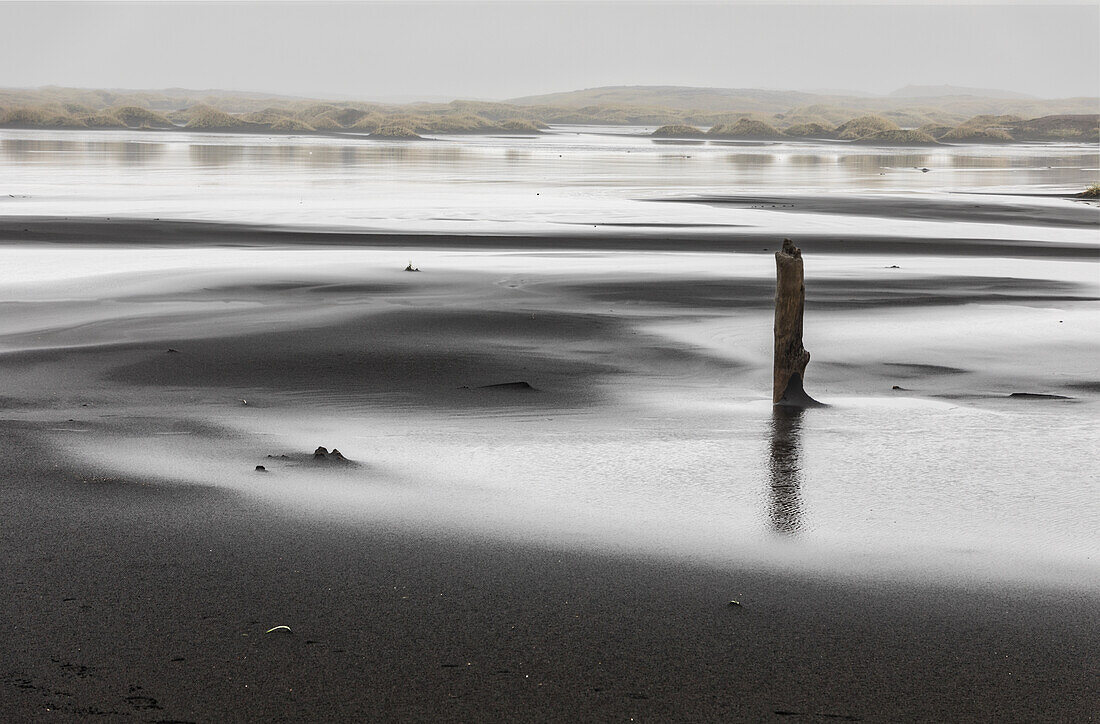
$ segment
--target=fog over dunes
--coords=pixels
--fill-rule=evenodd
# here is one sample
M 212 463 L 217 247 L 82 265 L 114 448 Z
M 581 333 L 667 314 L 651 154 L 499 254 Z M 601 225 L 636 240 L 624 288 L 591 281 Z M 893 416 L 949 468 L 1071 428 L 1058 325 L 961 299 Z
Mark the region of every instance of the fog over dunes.
M 766 89 L 751 92 L 725 91 L 725 95 L 753 95 L 756 106 L 710 100 L 711 110 L 761 111 L 787 88 L 803 94 L 862 97 L 885 96 L 898 103 L 942 96 L 983 98 L 996 94 L 1022 103 L 1034 98 L 1094 96 L 1100 83 L 1096 4 L 1085 0 L 1041 4 L 849 3 L 829 1 L 810 4 L 766 2 L 608 2 L 570 3 L 437 2 L 433 3 L 268 3 L 260 10 L 233 3 L 6 3 L 0 11 L 0 86 L 159 87 L 257 89 L 273 95 L 390 101 L 531 98 L 592 88 L 567 105 L 638 104 L 630 95 L 608 99 L 624 87 L 649 86 L 667 98 L 640 101 L 641 105 L 683 107 L 677 96 L 698 95 L 698 89 Z
M 920 98 L 918 104 L 896 105 L 892 98 L 830 97 L 802 93 L 729 91 L 718 89 L 663 89 L 659 95 L 646 88 L 626 89 L 597 97 L 595 105 L 570 106 L 567 93 L 541 99 L 559 104 L 456 100 L 446 103 L 385 104 L 340 100 L 294 99 L 245 94 L 178 91 L 116 91 L 54 88 L 0 90 L 0 128 L 106 129 L 123 127 L 145 129 L 298 134 L 355 133 L 394 139 L 437 134 L 535 134 L 552 124 L 658 126 L 657 137 L 692 137 L 697 129 L 708 138 L 772 141 L 794 138 L 834 139 L 898 145 L 929 145 L 937 142 L 996 143 L 1047 141 L 1100 142 L 1100 99 L 1039 100 L 974 96 L 959 104 L 957 97 Z M 754 110 L 707 110 L 716 100 Z M 640 102 L 667 102 L 679 98 L 688 107 L 644 105 Z M 761 92 L 772 110 L 760 110 L 760 103 L 750 100 Z

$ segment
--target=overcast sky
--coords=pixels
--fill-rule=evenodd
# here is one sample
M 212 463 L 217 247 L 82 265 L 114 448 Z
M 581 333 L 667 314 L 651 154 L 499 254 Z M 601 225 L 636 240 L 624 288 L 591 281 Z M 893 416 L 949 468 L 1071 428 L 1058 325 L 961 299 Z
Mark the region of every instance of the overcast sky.
M 365 99 L 431 98 L 502 98 L 607 85 L 677 85 L 787 89 L 848 89 L 884 93 L 908 84 L 939 84 L 1008 89 L 1046 97 L 1100 95 L 1100 5 L 1093 1 L 1064 6 L 1004 4 L 957 5 L 720 3 L 409 2 L 395 3 L 165 3 L 0 3 L 0 87 L 49 85 L 122 88 L 212 88 Z

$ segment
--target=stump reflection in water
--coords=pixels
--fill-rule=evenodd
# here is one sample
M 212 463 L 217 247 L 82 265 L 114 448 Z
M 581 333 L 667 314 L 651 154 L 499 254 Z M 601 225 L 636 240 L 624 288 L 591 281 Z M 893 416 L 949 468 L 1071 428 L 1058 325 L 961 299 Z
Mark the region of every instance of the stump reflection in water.
M 769 464 L 770 480 L 770 496 L 769 517 L 772 528 L 779 534 L 795 534 L 802 526 L 802 517 L 800 489 L 802 484 L 801 461 L 801 432 L 802 420 L 805 410 L 799 407 L 775 406 L 772 412 Z

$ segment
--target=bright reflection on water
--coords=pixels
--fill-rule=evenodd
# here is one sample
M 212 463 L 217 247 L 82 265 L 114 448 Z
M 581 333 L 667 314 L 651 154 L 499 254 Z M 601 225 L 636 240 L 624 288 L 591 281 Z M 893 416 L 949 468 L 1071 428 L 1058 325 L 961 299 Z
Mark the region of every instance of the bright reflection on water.
M 832 143 L 735 144 L 711 142 L 700 144 L 659 143 L 623 130 L 612 135 L 589 127 L 562 127 L 540 136 L 518 138 L 452 137 L 405 143 L 311 137 L 274 137 L 184 133 L 0 131 L 0 160 L 4 170 L 0 214 L 134 216 L 464 232 L 569 231 L 580 225 L 620 222 L 691 223 L 793 229 L 791 214 L 647 203 L 641 200 L 701 194 L 821 194 L 850 193 L 946 195 L 964 191 L 1074 192 L 1094 181 L 1098 164 L 1095 148 L 1065 144 L 1021 146 L 947 146 L 933 150 L 883 149 Z M 911 225 L 864 219 L 848 224 L 832 219 L 833 231 L 949 234 L 933 224 Z M 820 219 L 808 228 L 823 229 Z

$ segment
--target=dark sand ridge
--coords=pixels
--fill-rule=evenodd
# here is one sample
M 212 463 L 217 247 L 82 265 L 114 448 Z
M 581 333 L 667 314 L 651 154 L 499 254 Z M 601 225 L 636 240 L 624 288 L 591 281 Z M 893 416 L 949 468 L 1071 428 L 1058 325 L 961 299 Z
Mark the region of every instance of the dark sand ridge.
M 988 203 L 981 199 L 961 198 L 955 201 L 922 198 L 914 193 L 907 196 L 855 196 L 846 194 L 838 197 L 826 196 L 701 196 L 677 198 L 649 199 L 656 202 L 681 203 L 693 203 L 741 208 L 773 209 L 785 212 L 798 213 L 851 215 L 914 220 L 964 222 L 1026 226 L 1080 228 L 1100 228 L 1100 209 L 1090 204 L 1068 200 L 1057 206 L 1013 203 Z
M 225 491 L 99 476 L 87 469 L 73 470 L 41 444 L 41 425 L 0 422 L 0 535 L 5 551 L 0 639 L 0 717 L 12 722 L 32 719 L 170 721 L 253 720 L 469 720 L 854 721 L 1086 721 L 1096 714 L 1100 602 L 1095 596 L 1062 591 L 999 590 L 841 582 L 530 549 L 482 541 L 419 537 L 385 528 L 361 529 L 297 518 Z M 263 634 L 279 624 L 292 630 Z
M 156 295 L 115 292 L 101 318 L 93 315 L 84 323 L 4 336 L 4 347 L 17 350 L 0 356 L 11 383 L 8 398 L 34 400 L 37 394 L 87 403 L 104 380 L 141 388 L 157 397 L 186 388 L 233 389 L 246 398 L 293 395 L 297 405 L 321 400 L 375 398 L 394 404 L 447 408 L 501 404 L 513 398 L 515 390 L 478 390 L 480 386 L 526 381 L 540 393 L 523 398 L 523 406 L 564 408 L 599 404 L 607 382 L 691 376 L 706 384 L 749 385 L 743 374 L 754 363 L 735 347 L 725 357 L 637 330 L 648 323 L 708 318 L 726 310 L 765 314 L 772 307 L 773 283 L 761 278 L 658 278 L 611 273 L 578 283 L 569 277 L 529 275 L 527 282 L 502 284 L 495 274 L 393 274 L 393 281 L 350 282 L 288 273 L 289 279 L 226 284 L 200 277 Z M 886 269 L 863 278 L 817 278 L 808 283 L 808 298 L 816 311 L 999 303 L 1024 304 L 1078 303 L 1096 300 L 1083 286 L 1050 280 L 985 277 L 899 276 L 900 270 Z M 220 302 L 242 300 L 261 306 L 215 313 L 176 311 L 151 318 L 119 316 L 118 303 L 140 308 L 142 302 Z M 894 371 L 876 362 L 859 368 L 832 359 L 835 375 L 820 369 L 818 381 L 865 378 L 891 380 Z M 989 380 L 967 379 L 970 389 L 952 387 L 951 393 L 984 393 Z M 1003 381 L 1013 391 L 1029 391 L 1028 382 Z M 97 301 L 79 301 L 79 308 L 94 311 Z M 63 319 L 71 302 L 50 313 Z M 32 316 L 33 304 L 14 311 Z
M 11 353 L 0 357 L 2 367 L 25 370 L 34 376 L 46 365 L 98 371 L 109 381 L 160 389 L 206 387 L 250 390 L 249 396 L 304 394 L 303 402 L 337 396 L 347 402 L 362 396 L 386 398 L 391 405 L 463 406 L 500 403 L 507 398 L 479 386 L 523 380 L 529 382 L 541 394 L 524 397 L 524 406 L 582 406 L 596 392 L 592 385 L 600 376 L 617 372 L 608 352 L 627 334 L 616 321 L 593 316 L 544 313 L 536 315 L 485 311 L 411 309 L 366 315 L 348 322 L 224 337 L 172 338 L 156 343 L 123 343 Z M 676 352 L 660 350 L 662 362 Z
M 239 396 L 258 404 L 361 404 L 368 399 L 390 405 L 451 409 L 519 404 L 531 408 L 598 407 L 612 390 L 607 385 L 673 384 L 682 378 L 701 385 L 751 389 L 755 367 L 766 363 L 733 346 L 723 356 L 638 329 L 652 323 L 679 323 L 740 310 L 758 316 L 771 310 L 773 287 L 764 279 L 660 278 L 611 273 L 578 283 L 574 278 L 532 275 L 524 284 L 501 284 L 497 275 L 447 275 L 393 273 L 394 281 L 347 282 L 311 276 L 230 284 L 198 278 L 158 295 L 116 293 L 101 317 L 95 316 L 96 301 L 71 302 L 51 312 L 51 319 L 61 319 L 74 304 L 93 315 L 81 323 L 6 335 L 1 342 L 11 351 L 0 356 L 9 384 L 5 396 L 12 404 L 94 405 L 102 395 L 113 406 L 124 390 L 142 390 L 138 398 L 165 405 L 188 399 L 236 401 Z M 847 279 L 825 277 L 810 281 L 808 295 L 816 314 L 849 309 L 883 309 L 981 303 L 1078 303 L 1095 299 L 1082 288 L 1066 282 L 980 277 L 898 277 L 898 270 L 884 269 L 876 276 Z M 1017 390 L 1081 394 L 1068 386 L 1092 381 L 1069 375 L 1052 380 L 1039 369 L 1016 379 L 960 378 L 945 387 L 937 374 L 904 374 L 884 362 L 909 363 L 905 358 L 855 362 L 848 358 L 816 361 L 815 381 L 842 391 L 860 379 L 859 390 L 886 394 L 904 378 L 914 394 L 1006 394 Z M 225 302 L 243 299 L 261 306 L 218 313 L 175 311 L 151 318 L 119 316 L 117 303 Z M 518 396 L 515 389 L 478 389 L 485 385 L 527 381 L 538 393 Z M 33 303 L 13 313 L 33 316 Z
M 890 270 L 885 270 L 879 279 L 860 278 L 846 279 L 820 277 L 807 281 L 807 303 L 818 309 L 837 309 L 989 303 L 1044 303 L 1096 301 L 1100 299 L 1082 285 L 1051 280 L 952 276 L 891 277 Z M 770 308 L 774 306 L 775 283 L 770 280 L 751 277 L 727 279 L 693 279 L 634 282 L 602 282 L 571 285 L 569 290 L 590 298 L 620 304 L 656 304 L 678 306 L 693 309 Z
M 777 234 L 741 231 L 700 234 L 689 226 L 678 232 L 664 226 L 654 234 L 635 234 L 612 225 L 586 233 L 511 235 L 416 234 L 340 229 L 301 228 L 188 221 L 108 218 L 0 217 L 0 243 L 138 246 L 290 247 L 295 246 L 328 247 L 461 249 L 699 251 L 773 253 Z M 1032 258 L 1095 259 L 1100 255 L 1100 244 L 1062 243 L 1021 240 L 966 238 L 949 239 L 868 235 L 802 234 L 795 241 L 809 253 L 830 254 L 846 253 L 896 255 L 995 256 Z

